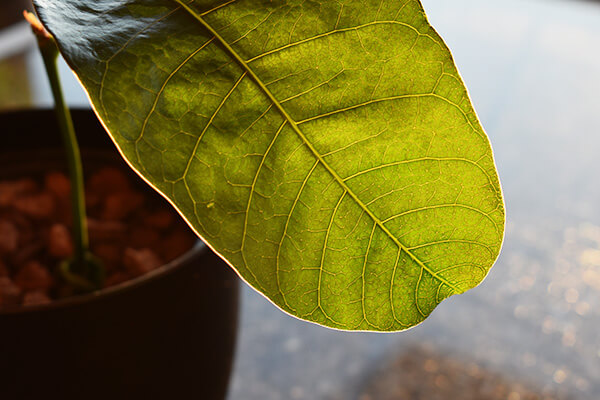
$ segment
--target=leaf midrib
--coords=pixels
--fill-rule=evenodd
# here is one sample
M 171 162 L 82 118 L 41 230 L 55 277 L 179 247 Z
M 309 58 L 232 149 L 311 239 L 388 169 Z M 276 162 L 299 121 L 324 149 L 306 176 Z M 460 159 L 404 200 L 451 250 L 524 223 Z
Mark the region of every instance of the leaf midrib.
M 372 219 L 379 228 L 383 230 L 390 239 L 416 263 L 441 283 L 451 288 L 456 293 L 461 292 L 456 286 L 441 277 L 427 266 L 411 252 L 409 251 L 407 247 L 396 238 L 383 223 L 358 197 L 347 185 L 345 182 L 329 164 L 325 160 L 299 128 L 296 121 L 291 117 L 271 92 L 244 60 L 215 29 L 202 18 L 202 16 L 186 4 L 181 0 L 174 0 L 193 17 L 206 29 L 213 35 L 255 82 L 276 107 L 292 128 L 319 161 L 334 178 L 337 182 L 356 202 Z

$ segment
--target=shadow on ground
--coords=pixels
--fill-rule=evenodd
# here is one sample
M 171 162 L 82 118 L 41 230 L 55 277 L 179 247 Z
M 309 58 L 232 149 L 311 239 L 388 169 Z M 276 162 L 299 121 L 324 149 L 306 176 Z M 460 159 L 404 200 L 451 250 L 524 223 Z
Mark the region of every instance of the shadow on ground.
M 445 400 L 453 399 L 470 400 L 567 400 L 571 397 L 555 393 L 545 392 L 529 382 L 519 380 L 487 369 L 479 363 L 464 357 L 438 351 L 430 346 L 417 345 L 410 347 L 405 351 L 377 370 L 366 383 L 357 398 L 359 400 Z

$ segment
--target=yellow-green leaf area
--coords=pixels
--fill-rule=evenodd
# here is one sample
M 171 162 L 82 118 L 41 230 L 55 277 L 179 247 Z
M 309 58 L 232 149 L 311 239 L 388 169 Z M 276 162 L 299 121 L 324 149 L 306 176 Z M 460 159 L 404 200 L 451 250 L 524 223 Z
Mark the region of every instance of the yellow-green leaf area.
M 419 1 L 374 0 L 316 1 L 65 0 L 35 0 L 38 13 L 59 44 L 61 51 L 84 85 L 100 118 L 130 164 L 177 207 L 197 233 L 249 283 L 283 310 L 302 319 L 344 330 L 400 331 L 422 322 L 443 299 L 475 287 L 484 279 L 499 254 L 504 232 L 504 206 L 490 143 L 479 122 L 447 46 L 429 24 Z

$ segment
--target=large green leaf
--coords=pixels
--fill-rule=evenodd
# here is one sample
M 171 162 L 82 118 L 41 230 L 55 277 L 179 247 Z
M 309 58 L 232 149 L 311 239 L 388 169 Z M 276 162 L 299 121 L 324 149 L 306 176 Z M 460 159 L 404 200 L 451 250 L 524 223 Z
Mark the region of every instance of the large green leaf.
M 377 0 L 314 1 L 310 0 L 229 0 L 35 0 L 37 10 L 44 24 L 57 38 L 61 51 L 84 85 L 100 118 L 130 164 L 178 208 L 198 234 L 251 285 L 293 316 L 341 329 L 394 331 L 406 329 L 422 321 L 444 299 L 472 288 L 483 280 L 498 255 L 503 237 L 504 213 L 501 191 L 488 139 L 480 125 L 447 47 L 428 22 L 419 1 Z

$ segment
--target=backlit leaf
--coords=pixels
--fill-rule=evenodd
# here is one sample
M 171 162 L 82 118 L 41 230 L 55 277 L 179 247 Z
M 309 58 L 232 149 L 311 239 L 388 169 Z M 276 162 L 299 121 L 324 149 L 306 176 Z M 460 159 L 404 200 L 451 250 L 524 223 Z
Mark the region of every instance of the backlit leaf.
M 43 24 L 55 35 L 63 54 L 84 85 L 100 118 L 130 164 L 178 208 L 198 234 L 239 272 L 246 281 L 289 314 L 338 329 L 394 331 L 406 329 L 422 321 L 444 299 L 480 284 L 499 254 L 504 228 L 504 208 L 492 151 L 446 45 L 430 25 L 418 0 L 277 1 L 103 0 L 35 0 Z

